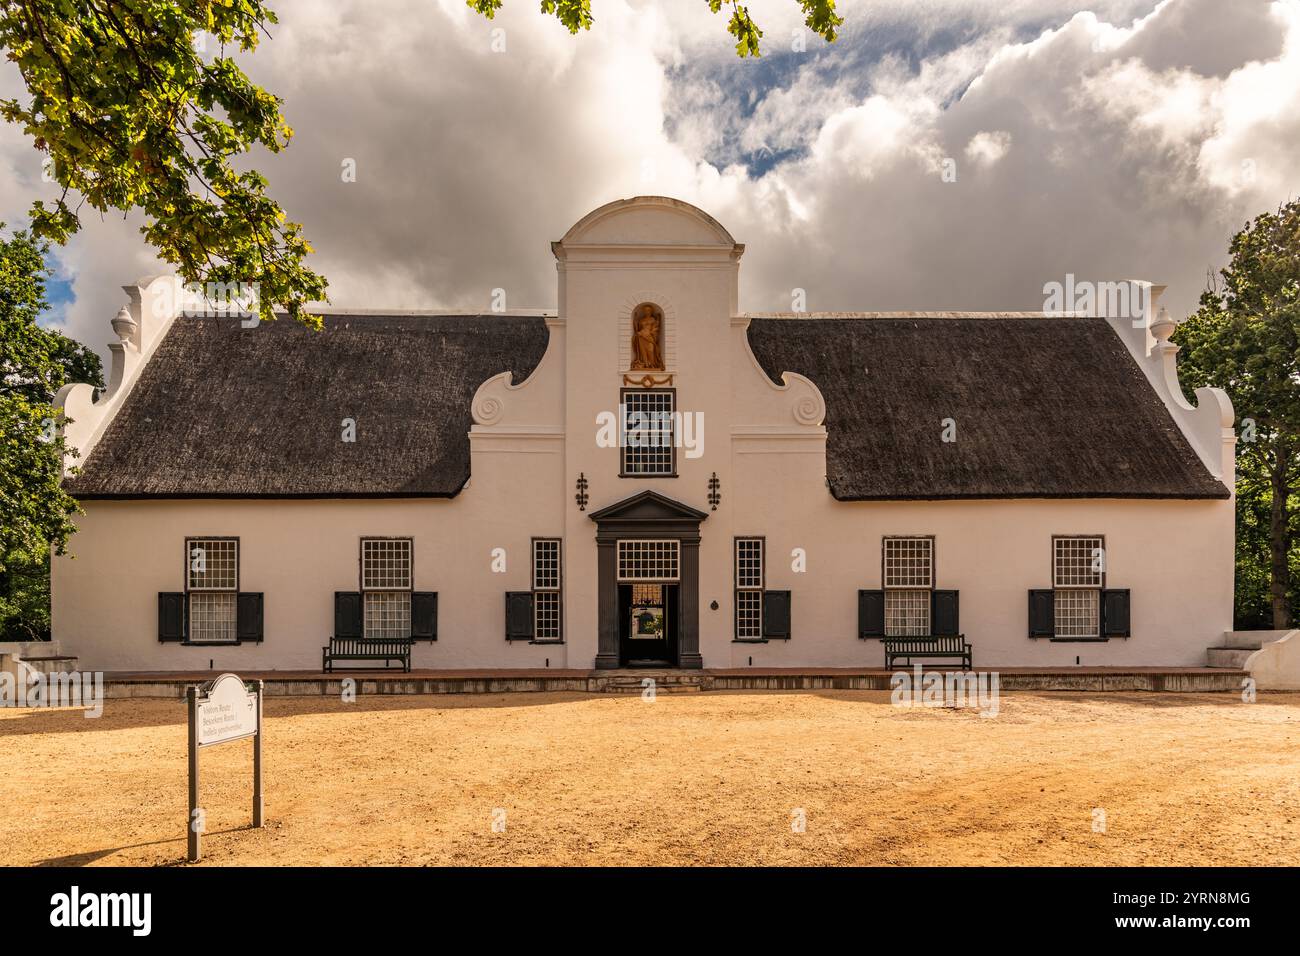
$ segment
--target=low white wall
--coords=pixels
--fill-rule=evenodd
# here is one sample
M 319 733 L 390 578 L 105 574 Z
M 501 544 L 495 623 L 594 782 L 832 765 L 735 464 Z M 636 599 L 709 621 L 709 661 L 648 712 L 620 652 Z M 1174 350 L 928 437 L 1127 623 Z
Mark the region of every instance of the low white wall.
M 1231 623 L 1231 506 L 1229 502 L 1071 501 L 844 503 L 822 494 L 771 498 L 779 483 L 736 489 L 702 525 L 700 597 L 701 651 L 709 666 L 880 666 L 884 659 L 879 642 L 857 639 L 856 590 L 880 587 L 880 540 L 886 534 L 935 534 L 938 587 L 960 590 L 961 627 L 974 645 L 976 665 L 1200 665 Z M 357 591 L 359 539 L 363 536 L 413 536 L 415 588 L 440 592 L 438 643 L 415 645 L 415 667 L 590 667 L 595 656 L 594 611 L 594 585 L 572 579 L 572 566 L 594 566 L 594 524 L 565 541 L 567 645 L 532 645 L 504 641 L 503 592 L 528 589 L 530 536 L 560 534 L 561 506 L 520 511 L 485 505 L 472 486 L 454 500 L 88 502 L 69 555 L 54 560 L 53 627 L 63 653 L 78 655 L 81 668 L 121 670 L 216 669 L 316 669 L 333 624 L 333 591 Z M 241 539 L 240 589 L 265 593 L 265 642 L 234 647 L 185 646 L 157 641 L 157 592 L 183 590 L 185 536 L 234 535 Z M 1132 638 L 1104 643 L 1055 643 L 1027 638 L 1027 589 L 1050 586 L 1050 538 L 1053 533 L 1105 534 L 1108 552 L 1108 585 L 1132 590 Z M 793 640 L 762 645 L 732 642 L 731 540 L 734 534 L 766 536 L 768 587 L 792 590 Z M 490 571 L 492 548 L 507 549 L 507 573 Z M 791 571 L 793 548 L 807 551 L 807 573 Z
M 883 651 L 878 640 L 857 640 L 856 590 L 880 588 L 883 535 L 935 535 L 936 587 L 960 591 L 960 627 L 972 644 L 976 666 L 1159 665 L 1205 666 L 1207 647 L 1221 645 L 1224 630 L 1231 627 L 1233 595 L 1233 509 L 1231 501 L 1079 500 L 836 502 L 827 494 L 792 493 L 812 481 L 796 479 L 799 455 L 787 455 L 734 471 L 752 477 L 735 490 L 726 535 L 765 535 L 768 587 L 792 591 L 792 640 L 758 645 L 730 643 L 731 587 L 724 558 L 714 549 L 707 581 L 702 581 L 705 660 L 729 659 L 734 667 L 821 664 L 831 666 L 883 666 Z M 1053 535 L 1105 535 L 1108 587 L 1131 590 L 1131 638 L 1098 643 L 1070 643 L 1028 638 L 1028 589 L 1051 588 L 1051 539 Z M 800 547 L 807 554 L 807 572 L 792 571 L 792 551 Z M 725 530 L 711 518 L 704 534 Z M 708 600 L 717 597 L 722 610 L 707 611 Z
M 320 669 L 322 647 L 333 632 L 333 592 L 359 590 L 360 538 L 369 536 L 413 538 L 414 590 L 439 592 L 439 641 L 414 645 L 413 666 L 446 668 L 566 666 L 568 646 L 506 642 L 504 635 L 504 592 L 530 588 L 532 536 L 563 536 L 562 512 L 537 503 L 558 494 L 562 456 L 558 443 L 529 457 L 529 469 L 516 468 L 509 455 L 487 455 L 472 482 L 455 499 L 86 501 L 67 554 L 52 564 L 52 631 L 64 653 L 78 656 L 81 669 L 142 670 L 221 669 Z M 157 592 L 184 591 L 185 537 L 236 536 L 240 539 L 239 589 L 264 593 L 264 642 L 237 646 L 191 646 L 158 642 Z M 492 571 L 492 551 L 505 549 L 506 572 Z
M 1300 635 L 1300 630 L 1292 630 L 1279 639 L 1266 643 L 1246 660 L 1244 667 L 1251 675 L 1259 690 L 1300 690 Z

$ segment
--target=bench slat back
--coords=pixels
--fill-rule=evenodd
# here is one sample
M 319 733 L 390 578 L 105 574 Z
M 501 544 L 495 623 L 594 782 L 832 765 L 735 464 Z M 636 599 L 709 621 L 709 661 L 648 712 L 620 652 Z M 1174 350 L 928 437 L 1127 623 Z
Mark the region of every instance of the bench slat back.
M 332 657 L 359 657 L 385 655 L 399 656 L 408 653 L 412 644 L 411 639 L 381 638 L 330 637 L 329 652 Z

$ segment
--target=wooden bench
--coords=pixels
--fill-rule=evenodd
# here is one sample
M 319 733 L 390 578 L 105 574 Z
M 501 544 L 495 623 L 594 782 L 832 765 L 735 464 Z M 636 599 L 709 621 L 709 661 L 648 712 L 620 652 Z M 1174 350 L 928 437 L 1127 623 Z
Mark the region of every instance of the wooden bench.
M 914 658 L 948 658 L 961 660 L 964 669 L 972 669 L 972 645 L 964 641 L 964 635 L 916 637 L 889 637 L 884 639 L 884 644 L 887 669 L 893 669 L 899 658 L 905 661 L 904 666 L 911 666 Z
M 390 661 L 397 661 L 403 665 L 404 672 L 410 672 L 412 639 L 378 638 L 331 637 L 327 646 L 323 648 L 323 670 L 328 673 L 334 670 L 334 663 L 339 660 L 384 661 L 384 670 Z M 380 668 L 348 668 L 351 669 L 381 669 Z

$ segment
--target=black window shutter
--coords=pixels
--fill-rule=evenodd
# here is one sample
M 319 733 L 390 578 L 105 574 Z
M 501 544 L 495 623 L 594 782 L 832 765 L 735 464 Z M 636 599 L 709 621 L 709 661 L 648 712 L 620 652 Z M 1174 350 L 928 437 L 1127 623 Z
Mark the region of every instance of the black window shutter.
M 361 595 L 357 592 L 334 592 L 335 611 L 334 636 L 340 638 L 358 638 L 363 636 L 362 624 Z
M 1102 608 L 1103 634 L 1107 637 L 1130 637 L 1130 589 L 1107 589 L 1102 592 Z
M 413 592 L 411 599 L 412 638 L 418 640 L 437 640 L 437 619 L 438 597 L 437 592 Z
M 791 635 L 791 592 L 787 590 L 765 590 L 763 594 L 763 638 L 768 639 L 789 639 Z
M 238 640 L 259 642 L 263 641 L 263 592 L 246 592 L 237 594 L 237 626 L 236 631 Z
M 959 592 L 955 590 L 934 590 L 931 594 L 931 634 L 937 636 L 954 636 L 960 634 L 959 621 Z
M 531 640 L 533 636 L 533 594 L 527 590 L 522 592 L 505 592 L 506 640 Z
M 859 638 L 883 637 L 885 633 L 885 596 L 883 590 L 858 590 L 858 624 Z
M 180 642 L 185 640 L 185 613 L 186 595 L 182 592 L 158 592 L 158 641 L 163 642 Z
M 1054 591 L 1049 588 L 1039 590 L 1029 590 L 1029 637 L 1053 637 L 1055 620 L 1054 611 Z

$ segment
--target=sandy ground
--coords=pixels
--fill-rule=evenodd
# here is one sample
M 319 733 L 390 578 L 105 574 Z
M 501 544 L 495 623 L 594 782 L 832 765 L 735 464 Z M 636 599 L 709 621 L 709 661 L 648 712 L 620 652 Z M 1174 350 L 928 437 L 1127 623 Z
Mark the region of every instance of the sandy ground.
M 204 751 L 205 864 L 1039 864 L 1300 864 L 1300 694 L 1262 695 L 1251 705 L 1230 694 L 1004 694 L 994 719 L 969 711 L 891 707 L 887 692 L 734 692 L 622 697 L 557 694 L 375 698 L 351 704 L 317 698 L 269 699 L 266 704 L 266 828 L 250 830 L 251 743 L 244 741 Z M 0 710 L 0 865 L 175 864 L 183 858 L 186 805 L 186 711 L 179 701 L 109 701 L 102 719 L 86 720 L 79 711 Z M 1094 832 L 1095 807 L 1105 811 L 1106 833 Z M 795 833 L 800 810 L 807 829 Z

